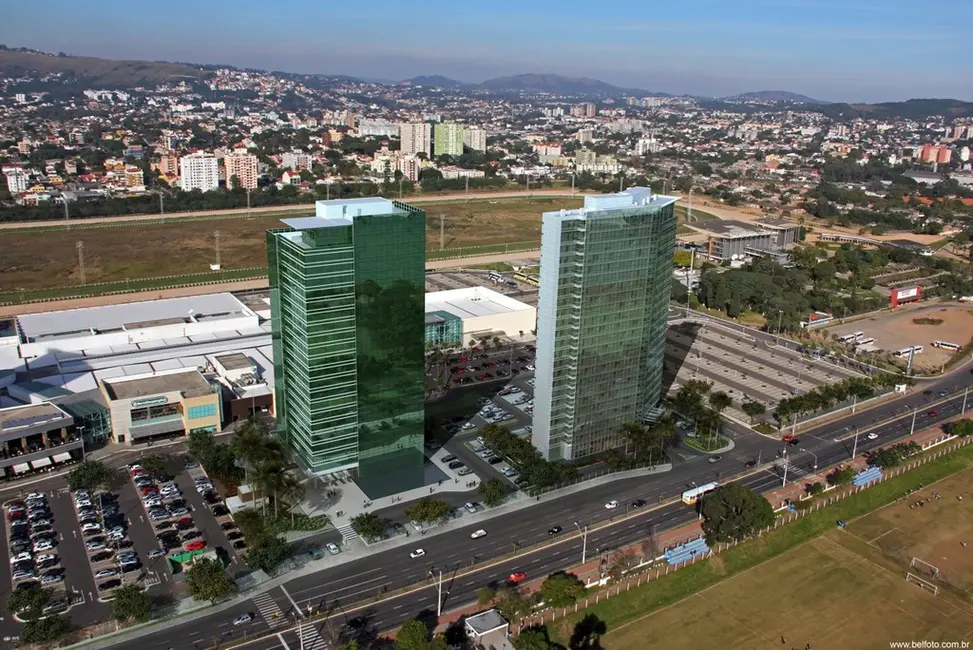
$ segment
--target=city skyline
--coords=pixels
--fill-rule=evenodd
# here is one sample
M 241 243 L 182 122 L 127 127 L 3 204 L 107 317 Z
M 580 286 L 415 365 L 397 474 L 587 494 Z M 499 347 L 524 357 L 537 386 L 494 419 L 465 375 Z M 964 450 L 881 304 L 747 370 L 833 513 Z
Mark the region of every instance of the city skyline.
M 348 8 L 336 13 L 306 2 L 297 2 L 302 21 L 251 21 L 258 4 L 245 0 L 229 13 L 218 7 L 191 5 L 193 20 L 185 21 L 190 5 L 180 0 L 133 15 L 113 0 L 82 9 L 62 0 L 46 0 L 41 7 L 13 6 L 0 30 L 0 41 L 9 45 L 117 59 L 173 60 L 304 73 L 340 74 L 390 80 L 437 74 L 473 83 L 497 76 L 535 72 L 592 77 L 619 86 L 666 93 L 717 96 L 771 89 L 791 91 L 826 101 L 873 102 L 937 96 L 973 101 L 973 64 L 963 56 L 963 28 L 973 20 L 973 6 L 950 0 L 930 0 L 919 23 L 904 1 L 838 3 L 828 0 L 756 0 L 730 7 L 711 0 L 700 0 L 643 10 L 610 0 L 594 15 L 574 13 L 577 4 L 540 2 L 528 10 L 504 0 L 489 13 L 460 14 L 441 0 L 434 0 L 405 12 L 382 0 L 362 9 Z M 329 39 L 319 39 L 319 25 L 328 25 Z M 401 34 L 418 34 L 421 38 L 400 39 Z M 32 19 L 40 8 L 44 22 Z

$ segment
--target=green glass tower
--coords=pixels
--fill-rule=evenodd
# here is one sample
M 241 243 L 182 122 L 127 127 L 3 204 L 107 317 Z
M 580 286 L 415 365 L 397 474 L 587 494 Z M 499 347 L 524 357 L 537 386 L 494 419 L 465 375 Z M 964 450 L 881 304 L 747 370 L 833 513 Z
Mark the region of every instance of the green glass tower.
M 572 460 L 591 456 L 625 444 L 619 428 L 627 421 L 640 421 L 661 399 L 664 351 L 676 229 L 673 197 L 653 196 L 648 188 L 633 188 L 617 194 L 585 197 L 584 208 L 543 214 L 538 314 L 533 442 L 549 460 Z
M 409 205 L 378 198 L 316 202 L 316 216 L 282 220 L 288 228 L 267 232 L 273 334 L 277 433 L 308 472 L 321 475 L 356 468 L 360 485 L 372 499 L 423 485 L 425 212 Z

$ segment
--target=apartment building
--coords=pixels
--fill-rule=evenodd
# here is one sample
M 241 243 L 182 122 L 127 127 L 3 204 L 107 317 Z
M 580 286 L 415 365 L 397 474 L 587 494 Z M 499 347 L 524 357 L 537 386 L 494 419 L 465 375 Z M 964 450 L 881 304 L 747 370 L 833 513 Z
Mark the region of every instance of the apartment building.
M 487 147 L 487 133 L 483 127 L 473 126 L 466 129 L 464 136 L 464 143 L 470 150 L 484 152 Z
M 281 168 L 297 171 L 306 170 L 310 170 L 313 160 L 311 155 L 303 151 L 296 150 L 284 153 L 281 158 Z
M 218 161 L 215 155 L 204 152 L 197 152 L 180 158 L 180 187 L 185 191 L 199 190 L 203 192 L 219 189 L 219 168 Z
M 466 129 L 463 125 L 455 123 L 441 123 L 434 126 L 433 133 L 433 140 L 434 156 L 438 158 L 439 156 L 446 155 L 457 157 L 462 155 L 463 151 Z
M 401 144 L 400 149 L 404 155 L 415 155 L 419 153 L 424 153 L 429 156 L 432 152 L 431 141 L 432 129 L 431 125 L 423 122 L 417 123 L 403 123 L 399 125 L 399 132 Z
M 237 151 L 224 157 L 225 176 L 228 187 L 232 187 L 232 181 L 235 176 L 241 188 L 250 189 L 256 189 L 258 177 L 258 161 L 256 156 L 242 151 Z

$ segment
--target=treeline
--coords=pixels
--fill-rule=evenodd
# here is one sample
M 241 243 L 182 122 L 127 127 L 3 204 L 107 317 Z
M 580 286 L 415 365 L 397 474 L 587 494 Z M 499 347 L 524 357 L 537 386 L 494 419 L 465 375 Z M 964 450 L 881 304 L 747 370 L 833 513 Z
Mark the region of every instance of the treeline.
M 794 415 L 801 416 L 825 410 L 853 398 L 863 400 L 873 396 L 878 388 L 888 388 L 898 384 L 911 384 L 912 380 L 899 375 L 888 373 L 880 373 L 871 378 L 853 377 L 813 389 L 805 394 L 783 399 L 779 403 L 774 414 L 779 426 L 785 426 Z

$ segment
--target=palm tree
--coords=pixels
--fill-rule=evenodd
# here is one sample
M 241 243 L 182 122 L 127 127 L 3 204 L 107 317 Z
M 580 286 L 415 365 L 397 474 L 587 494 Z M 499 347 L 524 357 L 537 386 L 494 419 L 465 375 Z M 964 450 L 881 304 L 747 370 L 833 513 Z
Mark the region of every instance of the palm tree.
M 249 483 L 249 472 L 257 463 L 262 456 L 263 447 L 266 439 L 254 419 L 248 419 L 236 432 L 230 442 L 230 448 L 234 455 L 244 464 L 245 476 L 245 481 Z
M 305 493 L 305 487 L 301 480 L 293 474 L 287 473 L 282 478 L 278 490 L 280 499 L 286 503 L 290 512 L 292 520 L 292 529 L 294 525 L 294 508 L 300 504 L 304 497 Z M 276 507 L 276 498 L 275 500 L 275 509 Z

